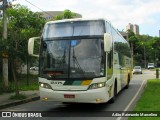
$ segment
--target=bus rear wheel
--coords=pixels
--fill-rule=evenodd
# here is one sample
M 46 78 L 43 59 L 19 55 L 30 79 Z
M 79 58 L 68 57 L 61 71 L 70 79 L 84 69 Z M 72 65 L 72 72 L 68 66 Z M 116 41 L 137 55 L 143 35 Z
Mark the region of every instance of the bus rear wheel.
M 128 89 L 129 87 L 130 80 L 130 76 L 128 74 L 127 86 L 126 84 L 125 89 Z

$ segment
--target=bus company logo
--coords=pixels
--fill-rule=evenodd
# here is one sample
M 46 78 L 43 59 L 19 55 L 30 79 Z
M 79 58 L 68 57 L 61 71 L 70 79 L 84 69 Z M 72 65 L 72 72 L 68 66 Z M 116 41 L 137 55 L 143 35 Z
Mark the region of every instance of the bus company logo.
M 2 116 L 0 116 L 1 117 L 22 117 L 20 118 L 25 117 L 42 117 L 42 113 L 38 112 L 37 113 L 33 112 L 2 112 Z
M 51 81 L 51 84 L 62 85 L 65 83 L 62 81 Z
M 2 117 L 11 117 L 11 112 L 2 112 Z

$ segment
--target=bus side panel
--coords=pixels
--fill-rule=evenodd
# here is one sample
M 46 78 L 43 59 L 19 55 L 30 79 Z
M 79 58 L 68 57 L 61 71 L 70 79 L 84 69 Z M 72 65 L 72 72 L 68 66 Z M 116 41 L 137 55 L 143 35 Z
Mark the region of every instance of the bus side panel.
M 113 71 L 115 79 L 117 80 L 117 94 L 121 89 L 121 75 L 119 61 L 118 56 L 118 52 L 114 52 L 114 58 L 113 56 L 114 65 L 114 69 L 113 70 L 115 71 Z

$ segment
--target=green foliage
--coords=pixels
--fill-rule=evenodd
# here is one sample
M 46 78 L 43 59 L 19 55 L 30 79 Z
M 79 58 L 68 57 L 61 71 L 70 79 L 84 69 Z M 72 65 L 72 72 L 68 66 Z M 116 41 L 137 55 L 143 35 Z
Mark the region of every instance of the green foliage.
M 41 17 L 39 13 L 35 13 L 31 11 L 27 8 L 23 6 L 19 5 L 18 5 L 13 8 L 11 8 L 7 9 L 8 19 L 9 19 L 8 26 L 8 39 L 6 43 L 3 44 L 6 44 L 8 47 L 8 51 L 9 55 L 12 59 L 16 59 L 17 58 L 22 61 L 25 62 L 27 54 L 28 54 L 27 50 L 28 40 L 30 37 L 36 36 L 40 36 L 41 33 L 40 32 L 45 22 L 45 20 Z
M 19 86 L 19 90 L 23 91 L 34 90 L 38 90 L 39 89 L 39 85 L 38 82 L 33 84 L 32 84 L 28 86 L 27 85 Z
M 14 77 L 9 79 L 11 79 L 11 82 L 13 78 L 16 86 L 9 87 L 9 91 L 11 91 L 17 88 L 16 91 L 18 94 L 18 86 L 16 74 L 16 69 L 20 68 L 22 64 L 27 62 L 28 58 L 28 53 L 27 49 L 28 45 L 28 39 L 31 37 L 36 36 L 40 36 L 42 27 L 44 26 L 45 20 L 46 19 L 42 18 L 40 14 L 30 11 L 28 8 L 21 5 L 17 5 L 15 6 L 7 9 L 8 22 L 7 27 L 7 39 L 5 40 L 0 40 L 0 59 L 3 57 L 8 57 L 9 63 L 9 75 L 13 76 Z M 2 29 L 0 31 L 0 38 L 2 38 Z M 28 59 L 33 62 L 34 59 L 31 57 Z M 37 89 L 37 87 L 32 87 L 32 89 Z M 1 25 L 0 23 L 0 28 L 2 28 L 2 23 Z M 20 89 L 21 91 L 21 87 L 22 87 L 21 85 Z M 1 21 L 0 21 L 1 23 L 3 22 Z
M 119 42 L 115 42 L 115 47 L 114 45 L 115 49 L 116 50 L 120 52 L 120 53 L 126 56 L 130 57 L 130 53 L 131 55 L 130 51 L 131 53 L 129 46 L 128 48 L 128 44 L 123 43 Z
M 56 15 L 54 19 L 56 20 L 67 19 L 73 18 L 77 15 L 69 10 L 63 10 L 65 11 L 61 14 L 57 16 Z
M 129 29 L 128 33 L 129 39 L 130 44 L 133 48 L 134 65 L 142 65 L 140 66 L 144 67 L 144 61 L 146 56 L 146 63 L 150 62 L 154 62 L 157 66 L 160 66 L 160 62 L 156 60 L 160 60 L 160 54 L 158 54 L 158 53 L 160 49 L 160 38 L 158 37 L 154 37 L 147 35 L 136 35 L 131 31 Z
M 19 85 L 19 90 L 21 91 L 34 90 L 38 90 L 39 88 L 38 80 L 38 76 L 36 75 L 29 75 L 28 77 L 29 85 L 27 85 L 27 75 L 25 74 L 20 74 L 22 75 L 18 74 L 17 76 Z M 15 81 L 11 80 L 9 82 L 9 87 L 7 93 L 10 93 L 15 91 L 15 87 L 14 82 Z M 2 83 L 2 79 L 0 76 L 0 94 L 5 93 L 3 92 Z
M 7 90 L 7 91 L 4 92 L 9 93 L 10 93 L 14 92 L 14 85 L 10 83 L 12 82 L 9 82 L 9 86 Z M 0 78 L 0 94 L 3 94 L 4 93 L 3 88 L 2 78 L 1 80 Z
M 134 32 L 130 30 L 127 31 L 128 35 L 129 38 L 133 36 L 135 36 Z
M 6 51 L 9 55 L 9 59 L 16 60 L 14 59 L 18 59 L 18 62 L 25 63 L 26 61 L 27 53 L 28 55 L 27 48 L 28 40 L 29 38 L 34 36 L 38 36 L 41 34 L 40 32 L 45 22 L 44 18 L 41 17 L 39 13 L 35 13 L 31 11 L 27 8 L 23 6 L 19 5 L 18 5 L 11 8 L 7 9 L 8 21 L 8 39 L 6 40 L 0 40 L 0 57 L 2 57 L 2 53 Z M 2 34 L 0 34 L 0 38 L 2 38 Z M 0 33 L 2 33 L 2 29 L 0 31 Z M 2 28 L 3 27 L 1 25 L 0 28 Z
M 17 28 L 14 30 L 18 30 L 23 28 L 24 29 L 28 29 L 32 28 L 33 30 L 33 27 L 35 31 L 38 32 L 41 28 L 43 25 L 45 21 L 44 20 L 39 13 L 36 13 L 31 11 L 27 8 L 25 6 L 19 5 L 17 5 L 13 8 L 11 8 L 7 9 L 7 14 L 9 18 L 9 25 L 11 29 L 12 27 Z M 36 31 L 35 29 L 36 27 L 37 29 Z
M 27 98 L 27 96 L 23 94 L 18 94 L 20 95 L 14 95 L 9 98 L 10 99 L 18 100 L 22 100 Z
M 27 8 L 23 6 L 19 5 L 15 6 L 13 7 L 15 8 L 11 8 L 7 9 L 8 21 L 8 39 L 3 41 L 1 39 L 0 44 L 0 51 L 5 50 L 7 50 L 10 54 L 10 56 L 19 58 L 23 60 L 24 60 L 24 55 L 27 55 L 27 47 L 28 39 L 33 36 L 38 36 L 41 34 L 40 32 L 45 22 L 44 18 L 41 17 L 39 13 L 35 13 L 31 11 Z M 1 38 L 3 37 L 1 36 L 0 36 Z M 0 31 L 1 32 L 2 34 L 2 31 Z
M 18 78 L 19 76 L 19 90 L 23 91 L 32 90 L 38 90 L 39 89 L 38 76 L 39 75 L 29 75 L 28 77 L 29 85 L 25 84 L 27 83 L 27 75 L 25 74 L 19 74 Z

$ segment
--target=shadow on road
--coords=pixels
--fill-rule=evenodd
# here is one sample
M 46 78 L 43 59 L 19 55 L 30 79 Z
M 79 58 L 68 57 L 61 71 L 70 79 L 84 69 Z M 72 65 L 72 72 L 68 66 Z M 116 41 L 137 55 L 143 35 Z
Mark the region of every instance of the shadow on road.
M 73 103 L 66 105 L 66 104 L 56 108 L 52 109 L 49 110 L 49 112 L 43 113 L 43 116 L 61 117 L 106 117 L 111 116 L 113 112 L 109 111 L 105 111 L 105 109 L 109 104 L 110 103 L 94 104 L 90 104 L 76 103 L 78 104 L 74 103 Z
M 55 108 L 49 110 L 49 112 L 47 112 L 43 113 L 43 116 L 61 117 L 102 117 L 111 116 L 112 114 L 112 112 L 106 111 L 105 110 L 110 104 L 108 101 L 107 103 L 95 104 L 79 103 L 64 103 L 61 105 L 60 105 Z

